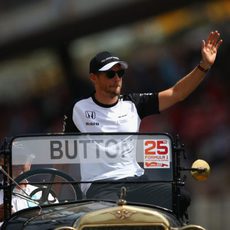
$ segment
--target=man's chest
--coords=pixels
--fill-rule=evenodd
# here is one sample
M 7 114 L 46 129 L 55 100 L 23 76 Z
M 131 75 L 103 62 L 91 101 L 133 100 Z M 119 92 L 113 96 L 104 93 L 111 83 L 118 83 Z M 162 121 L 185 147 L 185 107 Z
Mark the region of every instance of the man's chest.
M 140 120 L 137 112 L 135 107 L 131 104 L 127 104 L 123 105 L 124 104 L 111 108 L 101 108 L 97 107 L 85 108 L 81 111 L 82 119 L 81 118 L 82 123 L 81 124 L 83 130 L 84 128 L 84 131 L 93 132 L 137 132 L 139 128 L 139 124 Z

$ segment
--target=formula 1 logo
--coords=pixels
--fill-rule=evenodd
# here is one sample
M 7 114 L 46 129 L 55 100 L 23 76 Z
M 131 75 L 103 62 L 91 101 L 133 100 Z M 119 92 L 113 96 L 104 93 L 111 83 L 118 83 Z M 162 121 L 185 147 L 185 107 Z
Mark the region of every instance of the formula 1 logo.
M 155 167 L 166 168 L 164 167 L 169 168 L 169 165 L 164 163 L 152 162 L 145 162 L 145 168 L 151 168 L 152 167 L 157 168 Z
M 169 168 L 170 166 L 170 147 L 169 140 L 165 139 L 158 139 L 154 140 L 150 139 L 151 140 L 144 140 L 143 145 L 144 143 L 144 167 L 147 168 Z

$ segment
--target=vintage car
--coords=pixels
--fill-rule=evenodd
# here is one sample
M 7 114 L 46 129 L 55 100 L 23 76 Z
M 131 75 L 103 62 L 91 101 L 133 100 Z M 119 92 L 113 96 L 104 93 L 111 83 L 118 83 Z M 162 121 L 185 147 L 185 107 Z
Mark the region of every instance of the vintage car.
M 184 146 L 180 142 L 179 138 L 165 133 L 83 133 L 79 134 L 54 134 L 19 136 L 3 140 L 1 146 L 1 158 L 4 163 L 0 169 L 2 174 L 2 182 L 1 191 L 4 195 L 4 221 L 1 228 L 10 230 L 31 229 L 67 229 L 88 230 L 95 229 L 108 230 L 117 229 L 127 230 L 135 229 L 147 230 L 205 229 L 200 226 L 190 224 L 187 216 L 180 217 L 180 206 L 178 200 L 180 193 L 180 188 L 184 186 L 183 171 L 190 170 L 195 178 L 202 180 L 207 178 L 210 168 L 206 162 L 198 160 L 189 168 L 184 167 L 181 162 L 185 154 Z M 137 202 L 130 202 L 125 198 L 128 192 L 123 183 L 119 190 L 120 196 L 118 200 L 88 199 L 82 191 L 82 185 L 94 183 L 98 181 L 84 181 L 81 177 L 81 168 L 84 163 L 89 171 L 101 161 L 119 161 L 124 154 L 131 151 L 135 151 L 137 161 L 148 176 L 148 180 L 144 183 L 166 183 L 170 185 L 169 201 L 166 207 Z M 108 187 L 117 180 L 106 180 Z

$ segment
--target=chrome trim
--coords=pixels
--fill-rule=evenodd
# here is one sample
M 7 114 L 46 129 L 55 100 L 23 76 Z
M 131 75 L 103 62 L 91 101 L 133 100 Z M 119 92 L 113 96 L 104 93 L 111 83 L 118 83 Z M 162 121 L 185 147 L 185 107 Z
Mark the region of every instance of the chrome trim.
M 83 216 L 77 221 L 72 225 L 78 230 L 82 230 L 86 227 L 103 227 L 107 226 L 110 227 L 115 226 L 113 227 L 124 226 L 159 226 L 163 227 L 162 229 L 166 230 L 170 230 L 170 224 L 168 220 L 160 213 L 156 211 L 146 208 L 136 207 L 138 206 L 121 205 L 123 206 L 118 206 L 90 212 Z

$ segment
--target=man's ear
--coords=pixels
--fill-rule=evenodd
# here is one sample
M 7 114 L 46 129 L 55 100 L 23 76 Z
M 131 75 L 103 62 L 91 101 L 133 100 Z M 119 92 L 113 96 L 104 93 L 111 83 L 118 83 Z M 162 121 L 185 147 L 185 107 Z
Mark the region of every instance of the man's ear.
M 89 77 L 92 82 L 95 82 L 96 78 L 96 74 L 92 73 L 90 73 Z

